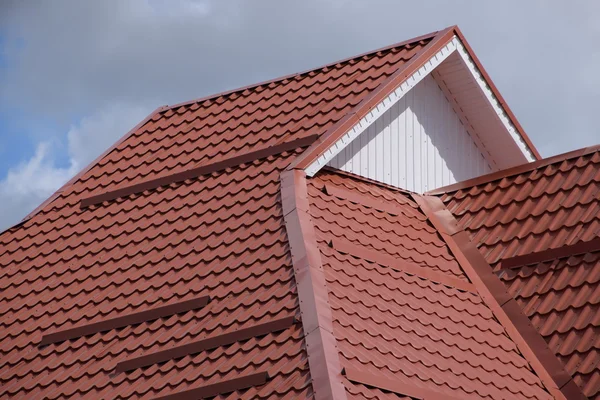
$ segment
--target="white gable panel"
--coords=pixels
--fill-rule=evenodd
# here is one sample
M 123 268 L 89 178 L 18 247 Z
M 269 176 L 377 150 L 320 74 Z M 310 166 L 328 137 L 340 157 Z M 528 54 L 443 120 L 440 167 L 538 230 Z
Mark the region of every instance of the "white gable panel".
M 405 189 L 421 193 L 487 173 L 492 172 L 492 167 L 469 134 L 433 77 L 428 75 L 414 87 L 331 160 L 328 165 L 349 172 Z

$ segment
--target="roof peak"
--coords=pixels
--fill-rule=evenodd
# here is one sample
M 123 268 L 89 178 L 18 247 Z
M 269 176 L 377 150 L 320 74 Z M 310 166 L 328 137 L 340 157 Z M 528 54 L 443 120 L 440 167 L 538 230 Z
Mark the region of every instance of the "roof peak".
M 173 109 L 190 105 L 221 97 L 230 95 L 263 86 L 295 78 L 312 72 L 316 72 L 324 69 L 332 67 L 338 64 L 344 63 L 380 52 L 388 51 L 398 47 L 406 46 L 419 42 L 433 39 L 439 33 L 447 30 L 457 28 L 454 24 L 453 26 L 437 31 L 435 31 L 419 36 L 379 48 L 321 65 L 321 66 L 285 75 L 259 82 L 205 96 L 171 105 L 165 105 L 163 112 Z

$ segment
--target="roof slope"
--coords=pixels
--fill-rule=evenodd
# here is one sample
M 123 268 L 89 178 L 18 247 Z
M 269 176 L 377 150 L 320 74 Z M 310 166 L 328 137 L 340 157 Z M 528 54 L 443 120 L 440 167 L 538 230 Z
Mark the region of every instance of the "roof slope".
M 297 297 L 280 200 L 280 173 L 298 155 L 291 150 L 304 146 L 341 118 L 428 43 L 433 34 L 315 70 L 172 107 L 161 107 L 30 215 L 28 219 L 0 235 L 0 396 L 40 397 L 151 398 L 196 388 L 205 394 L 224 389 L 257 387 L 225 396 L 231 398 L 312 397 Z
M 298 187 L 283 186 L 292 166 L 309 146 L 367 103 L 372 95 L 389 89 L 390 78 L 431 44 L 433 34 L 325 67 L 205 99 L 157 110 L 18 225 L 0 234 L 0 397 L 43 398 L 317 398 L 437 398 L 440 393 L 453 398 L 551 398 L 546 379 L 531 372 L 543 370 L 519 353 L 516 342 L 448 244 L 414 200 L 402 193 L 324 171 L 304 187 L 304 204 L 297 203 Z
M 235 91 L 170 107 L 157 112 L 141 127 L 89 171 L 81 180 L 87 182 L 86 191 L 98 192 L 110 188 L 110 190 L 222 160 L 284 142 L 323 133 L 340 119 L 405 63 L 417 54 L 429 42 L 430 36 L 425 38 L 300 74 Z
M 587 396 L 600 400 L 600 239 L 600 147 L 576 151 L 448 187 L 441 198 L 478 245 L 481 252 L 505 283 L 507 288 Z
M 278 196 L 279 171 L 289 163 L 289 155 L 243 166 L 218 174 L 80 210 L 77 195 L 55 201 L 52 211 L 35 216 L 22 228 L 2 235 L 1 272 L 0 393 L 25 398 L 93 397 L 98 398 L 149 398 L 181 391 L 262 371 L 269 372 L 270 382 L 259 389 L 233 394 L 228 398 L 268 397 L 275 394 L 307 397 L 311 393 L 301 326 L 291 322 L 282 330 L 210 351 L 206 351 L 123 373 L 114 373 L 118 363 L 209 337 L 213 337 L 298 314 L 296 293 Z M 117 329 L 38 347 L 43 335 L 123 316 L 204 296 L 210 296 L 210 301 L 205 307 Z
M 410 387 L 457 399 L 551 398 L 518 350 L 465 275 L 451 252 L 414 201 L 402 193 L 329 171 L 322 172 L 309 182 L 308 194 L 327 283 L 342 366 L 348 371 L 358 371 L 358 375 L 373 375 L 395 381 L 405 387 L 404 394 L 411 394 Z M 397 398 L 397 396 L 346 379 L 345 384 L 352 398 Z

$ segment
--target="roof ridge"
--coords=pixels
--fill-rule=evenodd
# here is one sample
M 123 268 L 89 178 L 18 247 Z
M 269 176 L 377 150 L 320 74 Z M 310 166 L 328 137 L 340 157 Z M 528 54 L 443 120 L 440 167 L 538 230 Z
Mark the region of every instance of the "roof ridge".
M 338 64 L 344 63 L 380 52 L 388 51 L 398 47 L 406 46 L 411 44 L 429 39 L 433 39 L 440 31 L 436 31 L 426 34 L 402 41 L 376 49 L 365 52 L 321 65 L 321 66 L 281 76 L 263 81 L 232 89 L 227 90 L 213 94 L 167 106 L 162 112 L 189 105 L 206 101 L 224 96 L 228 96 L 238 92 L 244 91 L 290 79 L 310 73 L 333 67 Z
M 289 249 L 291 256 L 298 300 L 300 309 L 309 368 L 314 394 L 316 400 L 346 400 L 346 390 L 342 382 L 342 372 L 336 339 L 333 333 L 333 319 L 331 307 L 329 303 L 327 284 L 322 264 L 321 253 L 317 244 L 315 228 L 311 217 L 306 178 L 306 173 L 301 170 L 283 170 L 280 176 L 280 184 L 281 200 Z
M 503 283 L 490 266 L 465 230 L 459 227 L 458 222 L 439 197 L 427 195 L 414 194 L 413 197 L 456 259 L 466 275 L 479 292 L 480 296 L 508 336 L 517 347 L 524 359 L 529 363 L 547 391 L 555 398 L 566 400 L 579 399 L 583 400 L 587 398 L 560 361 L 548 346 L 545 340 L 533 326 L 516 301 L 506 290 Z
M 440 195 L 458 191 L 493 182 L 499 180 L 539 169 L 557 163 L 581 157 L 600 151 L 600 144 L 596 145 L 590 146 L 570 151 L 528 163 L 522 164 L 462 181 L 426 192 L 427 195 Z

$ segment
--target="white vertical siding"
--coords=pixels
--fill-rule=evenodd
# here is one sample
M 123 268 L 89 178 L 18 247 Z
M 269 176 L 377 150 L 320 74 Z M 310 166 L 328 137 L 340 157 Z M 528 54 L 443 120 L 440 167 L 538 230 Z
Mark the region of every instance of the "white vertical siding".
M 330 161 L 328 165 L 405 189 L 421 193 L 443 186 L 491 172 L 492 168 L 463 125 L 433 77 L 429 75 L 413 88 Z

